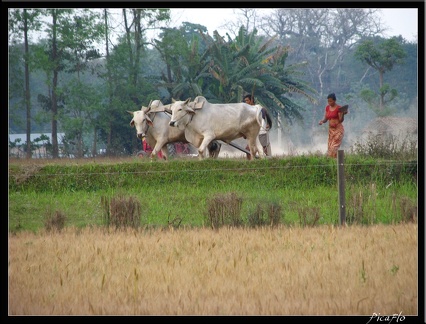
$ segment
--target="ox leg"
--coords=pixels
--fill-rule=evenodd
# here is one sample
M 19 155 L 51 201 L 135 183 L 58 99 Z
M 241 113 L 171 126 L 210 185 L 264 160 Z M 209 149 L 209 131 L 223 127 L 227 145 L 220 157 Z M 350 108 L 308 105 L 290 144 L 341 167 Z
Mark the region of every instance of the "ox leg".
M 158 151 L 157 146 L 156 144 L 152 151 L 150 157 L 151 161 L 152 161 L 157 159 L 157 155 Z
M 199 148 L 198 150 L 198 158 L 199 160 L 203 160 L 204 158 L 204 151 L 201 151 Z
M 205 148 L 206 150 L 205 145 L 203 148 L 202 144 L 198 149 L 198 156 L 199 160 L 203 160 L 205 157 Z
M 249 141 L 249 146 L 251 155 L 249 159 L 252 160 L 256 157 L 256 155 L 257 153 L 259 157 L 264 158 L 263 148 L 257 135 L 254 139 L 252 137 Z
M 150 155 L 150 158 L 151 162 L 157 159 L 157 154 L 159 150 L 158 145 L 158 141 L 154 146 L 152 151 Z
M 162 159 L 167 160 L 168 160 L 168 153 L 166 144 L 162 144 L 159 142 L 157 142 L 151 154 L 151 159 L 157 158 L 158 156 L 157 157 L 158 152 L 161 152 L 162 154 Z
M 167 146 L 167 144 L 165 145 L 161 148 L 162 156 L 162 157 L 164 160 L 168 160 L 169 158 L 169 152 Z
M 199 159 L 203 159 L 205 157 L 205 153 L 207 148 L 212 141 L 214 139 L 211 137 L 204 137 L 204 138 L 201 144 L 198 148 L 199 155 Z
M 266 158 L 265 152 L 264 152 L 262 144 L 261 144 L 258 136 L 256 136 L 255 146 L 256 152 L 257 152 L 259 157 L 262 158 Z

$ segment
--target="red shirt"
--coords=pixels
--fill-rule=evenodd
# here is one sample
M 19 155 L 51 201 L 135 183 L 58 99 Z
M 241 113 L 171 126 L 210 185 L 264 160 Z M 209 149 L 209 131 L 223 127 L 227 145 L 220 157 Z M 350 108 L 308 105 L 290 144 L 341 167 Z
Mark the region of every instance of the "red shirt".
M 326 107 L 326 116 L 327 120 L 334 119 L 338 119 L 338 114 L 340 106 L 341 107 L 340 105 L 336 105 L 336 109 L 333 110 L 335 111 L 331 111 L 330 108 L 331 108 L 328 104 Z

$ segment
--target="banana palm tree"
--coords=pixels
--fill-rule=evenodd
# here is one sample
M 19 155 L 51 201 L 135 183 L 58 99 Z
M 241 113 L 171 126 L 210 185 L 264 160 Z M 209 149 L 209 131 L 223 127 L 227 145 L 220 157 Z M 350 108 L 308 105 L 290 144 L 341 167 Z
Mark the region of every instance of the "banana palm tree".
M 243 25 L 233 41 L 227 33 L 227 42 L 216 31 L 209 47 L 210 60 L 208 63 L 210 72 L 217 83 L 216 88 L 213 89 L 216 97 L 224 102 L 234 102 L 241 101 L 244 93 L 251 93 L 262 106 L 267 107 L 274 116 L 282 115 L 290 121 L 303 119 L 301 112 L 305 110 L 291 98 L 295 93 L 314 103 L 316 91 L 298 77 L 302 75 L 303 63 L 286 67 L 285 63 L 289 52 L 289 48 L 274 44 L 275 37 L 265 41 L 263 37 L 258 37 L 256 28 L 249 34 Z

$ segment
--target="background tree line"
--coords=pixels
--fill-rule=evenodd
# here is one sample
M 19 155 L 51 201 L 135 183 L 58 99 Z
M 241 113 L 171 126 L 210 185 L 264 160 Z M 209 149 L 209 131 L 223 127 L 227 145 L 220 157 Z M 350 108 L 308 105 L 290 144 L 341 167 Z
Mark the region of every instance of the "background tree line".
M 327 94 L 333 92 L 337 94 L 340 102 L 345 102 L 356 108 L 353 115 L 384 116 L 399 113 L 406 114 L 417 101 L 417 43 L 408 42 L 400 36 L 387 39 L 379 36 L 383 31 L 378 14 L 380 9 L 275 9 L 269 17 L 258 17 L 256 9 L 240 9 L 236 20 L 228 24 L 230 31 L 223 36 L 216 32 L 209 36 L 205 26 L 185 22 L 179 27 L 169 27 L 170 9 L 138 9 L 124 8 L 120 10 L 104 9 L 9 9 L 9 133 L 27 133 L 27 158 L 31 158 L 30 134 L 38 132 L 52 133 L 51 155 L 54 159 L 60 156 L 57 135 L 58 131 L 66 133 L 65 147 L 73 151 L 76 157 L 93 156 L 103 147 L 110 156 L 133 154 L 141 145 L 129 124 L 127 110 L 137 110 L 155 99 L 161 99 L 164 104 L 170 103 L 172 98 L 185 100 L 202 94 L 211 102 L 239 102 L 246 93 L 253 93 L 258 102 L 268 108 L 274 119 L 275 126 L 288 129 L 297 126 L 304 128 L 304 141 L 309 141 L 315 133 L 314 127 L 322 116 Z M 148 32 L 158 30 L 156 38 L 149 41 Z M 43 37 L 33 40 L 42 31 Z

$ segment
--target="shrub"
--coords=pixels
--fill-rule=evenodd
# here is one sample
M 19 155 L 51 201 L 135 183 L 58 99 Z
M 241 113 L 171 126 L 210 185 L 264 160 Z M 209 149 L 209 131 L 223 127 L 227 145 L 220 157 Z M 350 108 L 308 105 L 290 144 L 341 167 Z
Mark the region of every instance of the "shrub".
M 141 220 L 141 204 L 136 198 L 132 197 L 127 198 L 120 195 L 112 198 L 111 200 L 106 197 L 101 197 L 101 203 L 103 207 L 104 211 L 104 223 L 108 226 L 113 225 L 117 228 L 124 227 L 131 227 L 136 228 L 140 226 Z
M 225 224 L 233 226 L 240 226 L 242 223 L 241 216 L 242 198 L 238 197 L 236 193 L 232 192 L 231 193 L 219 194 L 210 199 L 207 204 L 208 208 L 207 213 L 208 217 L 207 221 L 210 226 L 214 229 L 218 228 L 225 225 Z
M 319 208 L 315 207 L 301 207 L 299 208 L 298 209 L 299 221 L 301 226 L 303 227 L 310 226 L 312 227 L 316 225 L 316 224 L 319 220 L 320 219 Z
M 408 134 L 405 136 L 399 137 L 391 134 L 381 135 L 369 134 L 365 141 L 358 141 L 350 148 L 349 152 L 353 154 L 375 158 L 394 159 L 398 159 L 417 158 L 418 141 L 416 137 Z
M 264 216 L 264 211 L 260 204 L 258 204 L 255 211 L 254 212 L 249 214 L 248 217 L 248 225 L 251 227 L 262 226 L 266 224 L 266 220 Z
M 44 224 L 45 229 L 49 232 L 52 231 L 61 231 L 64 227 L 65 226 L 66 216 L 60 211 L 55 211 L 54 214 L 50 213 L 45 217 Z
M 412 222 L 416 223 L 418 218 L 417 213 L 417 204 L 416 202 L 412 202 L 408 197 L 402 197 L 400 201 L 401 214 L 402 220 L 403 223 Z
M 281 217 L 281 213 L 282 207 L 277 203 L 270 203 L 266 205 L 266 208 L 263 208 L 261 204 L 256 205 L 256 210 L 252 213 L 248 215 L 248 225 L 251 227 L 269 225 L 273 227 L 277 226 L 280 222 Z

